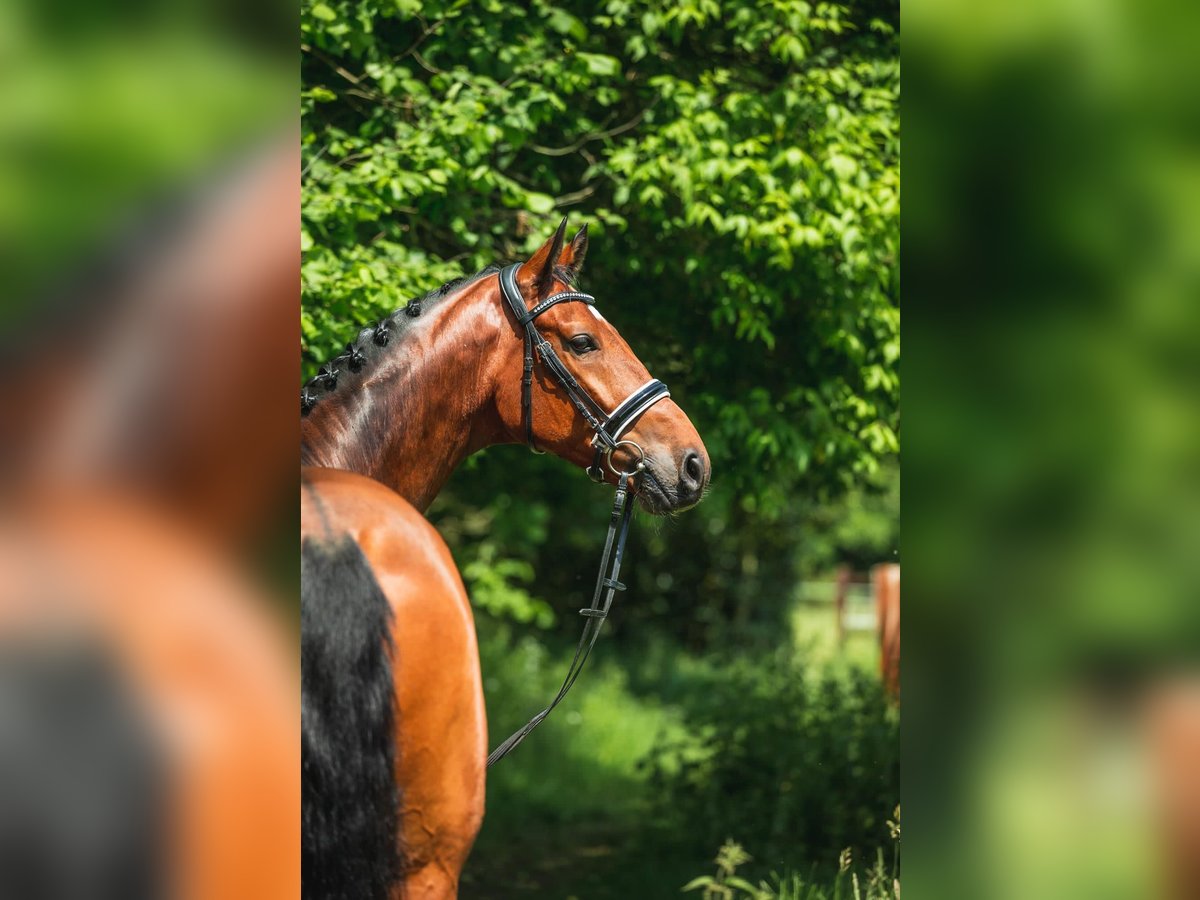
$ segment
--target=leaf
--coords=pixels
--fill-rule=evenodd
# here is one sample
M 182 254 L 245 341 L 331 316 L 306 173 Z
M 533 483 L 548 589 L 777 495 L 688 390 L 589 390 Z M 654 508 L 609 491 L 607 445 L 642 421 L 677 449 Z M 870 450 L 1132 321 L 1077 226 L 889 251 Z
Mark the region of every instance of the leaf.
M 733 875 L 726 879 L 725 884 L 728 886 L 737 888 L 746 892 L 753 897 L 759 897 L 761 893 L 757 887 L 739 876 Z
M 584 62 L 588 71 L 592 74 L 604 76 L 616 75 L 621 69 L 619 60 L 610 56 L 582 52 L 575 55 Z
M 322 2 L 318 2 L 311 8 L 310 12 L 313 17 L 328 22 L 336 21 L 338 17 L 336 12 L 329 6 Z
M 657 207 L 661 206 L 664 198 L 664 193 L 657 185 L 651 184 L 643 188 L 639 198 L 641 203 Z
M 554 7 L 547 18 L 547 24 L 555 31 L 561 34 L 566 34 L 581 42 L 587 39 L 587 30 L 582 21 L 564 10 Z

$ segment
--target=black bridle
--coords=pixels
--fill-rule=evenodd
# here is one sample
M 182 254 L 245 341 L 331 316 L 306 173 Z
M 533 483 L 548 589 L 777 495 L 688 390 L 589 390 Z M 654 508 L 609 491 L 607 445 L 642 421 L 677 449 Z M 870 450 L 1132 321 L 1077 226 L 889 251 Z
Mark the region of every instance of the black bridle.
M 670 396 L 668 387 L 654 378 L 632 393 L 609 414 L 591 397 L 565 366 L 550 343 L 537 331 L 536 319 L 557 304 L 564 302 L 581 302 L 595 307 L 595 297 L 575 290 L 555 293 L 528 310 L 515 278 L 520 264 L 513 264 L 499 272 L 500 290 L 524 333 L 524 365 L 522 383 L 522 413 L 527 444 L 534 453 L 541 453 L 534 440 L 532 414 L 532 386 L 535 351 L 544 366 L 565 391 L 572 403 L 595 433 L 591 442 L 595 450 L 593 462 L 586 470 L 594 482 L 604 481 L 602 464 L 607 458 L 612 469 L 611 456 L 622 443 L 636 447 L 644 460 L 644 454 L 636 444 L 621 439 L 643 414 L 658 401 Z
M 582 387 L 566 368 L 552 347 L 538 331 L 534 323 L 537 317 L 558 303 L 576 301 L 595 306 L 595 297 L 575 290 L 554 294 L 528 310 L 516 282 L 517 265 L 511 265 L 500 272 L 501 292 L 524 331 L 525 354 L 522 387 L 522 412 L 527 443 L 534 452 L 541 453 L 534 441 L 532 421 L 532 378 L 535 348 L 537 356 L 567 393 L 573 404 L 594 431 L 595 458 L 587 471 L 592 480 L 599 482 L 604 480 L 602 465 L 605 461 L 617 479 L 617 489 L 600 566 L 590 606 L 580 610 L 585 624 L 575 655 L 560 689 L 550 704 L 492 751 L 487 760 L 489 768 L 509 753 L 550 714 L 566 695 L 577 679 L 597 639 L 616 592 L 626 590 L 618 579 L 633 507 L 632 495 L 645 467 L 645 457 L 639 445 L 621 438 L 653 404 L 670 395 L 666 385 L 654 378 L 631 394 L 608 414 Z M 619 472 L 613 468 L 612 455 L 623 444 L 637 449 L 639 458 L 631 471 Z

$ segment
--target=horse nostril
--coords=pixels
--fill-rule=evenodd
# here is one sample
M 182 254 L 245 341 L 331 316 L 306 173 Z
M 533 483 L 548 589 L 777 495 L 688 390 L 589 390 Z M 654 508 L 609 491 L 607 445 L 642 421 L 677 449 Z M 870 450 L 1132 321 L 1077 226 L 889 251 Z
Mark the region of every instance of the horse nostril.
M 694 491 L 699 489 L 703 483 L 704 475 L 704 464 L 699 453 L 693 450 L 685 454 L 682 470 L 683 481 L 687 488 Z

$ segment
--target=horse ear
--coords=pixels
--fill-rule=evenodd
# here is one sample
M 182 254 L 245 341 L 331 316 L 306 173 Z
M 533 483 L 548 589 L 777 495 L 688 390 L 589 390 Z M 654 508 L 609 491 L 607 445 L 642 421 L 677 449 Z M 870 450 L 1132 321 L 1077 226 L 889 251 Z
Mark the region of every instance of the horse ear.
M 559 265 L 566 269 L 572 281 L 577 276 L 582 267 L 588 247 L 587 223 L 585 223 L 577 232 L 573 239 L 565 248 L 559 261 Z
M 549 291 L 554 278 L 554 271 L 562 251 L 567 220 L 564 216 L 553 236 L 545 242 L 520 269 L 521 282 L 532 283 L 535 293 L 538 298 Z

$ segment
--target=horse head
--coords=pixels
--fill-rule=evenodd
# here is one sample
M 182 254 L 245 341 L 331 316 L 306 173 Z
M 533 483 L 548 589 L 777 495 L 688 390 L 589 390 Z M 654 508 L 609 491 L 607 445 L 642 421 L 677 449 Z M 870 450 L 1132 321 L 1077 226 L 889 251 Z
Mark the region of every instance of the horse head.
M 643 463 L 638 496 L 643 507 L 654 515 L 686 509 L 700 501 L 710 477 L 710 460 L 695 427 L 659 382 L 655 381 L 621 334 L 597 309 L 593 298 L 576 288 L 588 247 L 586 225 L 567 243 L 565 217 L 554 234 L 526 261 L 511 269 L 509 288 L 503 287 L 507 271 L 501 273 L 502 292 L 509 292 L 505 313 L 518 339 L 500 343 L 509 349 L 496 394 L 497 410 L 512 438 L 588 468 L 595 479 L 611 482 Z M 530 358 L 534 360 L 530 377 L 525 372 Z

